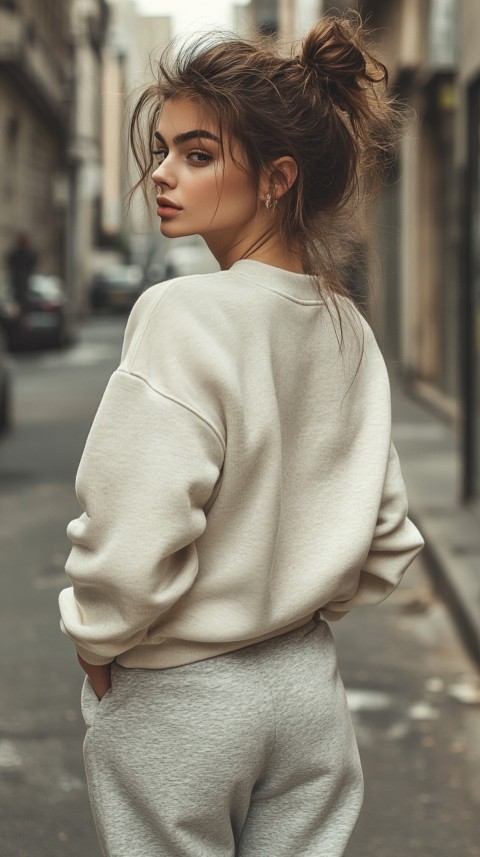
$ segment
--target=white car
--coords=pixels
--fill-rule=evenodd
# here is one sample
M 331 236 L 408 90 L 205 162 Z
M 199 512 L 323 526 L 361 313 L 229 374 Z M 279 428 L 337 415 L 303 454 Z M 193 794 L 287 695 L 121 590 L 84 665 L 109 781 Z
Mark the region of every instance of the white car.
M 165 254 L 165 280 L 193 274 L 213 273 L 221 269 L 218 263 L 209 250 L 203 239 L 198 236 L 189 236 L 181 238 L 172 239 Z

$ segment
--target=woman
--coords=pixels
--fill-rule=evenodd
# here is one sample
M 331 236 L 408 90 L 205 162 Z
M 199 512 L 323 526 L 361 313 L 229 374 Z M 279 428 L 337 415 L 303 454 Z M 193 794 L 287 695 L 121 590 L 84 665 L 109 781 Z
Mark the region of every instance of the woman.
M 77 477 L 77 493 L 85 514 L 68 525 L 73 547 L 66 567 L 73 586 L 60 595 L 63 630 L 73 639 L 86 675 L 82 698 L 87 730 L 85 756 L 90 795 L 100 841 L 108 857 L 261 857 L 341 857 L 354 827 L 362 801 L 362 772 L 327 620 L 338 620 L 355 607 L 381 601 L 394 589 L 423 542 L 408 517 L 405 491 L 391 437 L 389 385 L 385 366 L 370 329 L 341 286 L 341 263 L 353 232 L 351 210 L 364 188 L 370 191 L 393 138 L 396 113 L 386 94 L 386 70 L 365 51 L 360 30 L 344 20 L 319 21 L 292 58 L 279 57 L 271 47 L 226 37 L 201 42 L 160 63 L 159 81 L 144 93 L 134 113 L 131 137 L 143 184 L 151 174 L 163 236 L 201 235 L 220 264 L 218 273 L 180 278 L 152 287 L 138 300 L 127 325 L 120 367 L 111 378 L 89 435 Z

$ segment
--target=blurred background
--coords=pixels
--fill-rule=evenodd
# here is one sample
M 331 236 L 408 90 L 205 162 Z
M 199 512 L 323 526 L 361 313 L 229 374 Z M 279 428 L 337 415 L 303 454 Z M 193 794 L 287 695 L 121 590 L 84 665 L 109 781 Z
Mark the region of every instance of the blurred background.
M 75 472 L 90 425 L 108 378 L 118 363 L 127 313 L 144 288 L 169 277 L 218 268 L 201 239 L 164 240 L 140 193 L 127 208 L 126 195 L 136 178 L 128 148 L 128 120 L 137 94 L 151 78 L 155 59 L 173 36 L 224 26 L 246 36 L 259 31 L 280 40 L 299 39 L 318 18 L 351 9 L 360 11 L 389 70 L 391 91 L 409 108 L 407 123 L 379 205 L 365 213 L 366 226 L 346 282 L 365 308 L 384 353 L 391 377 L 394 432 L 411 504 L 411 514 L 425 537 L 427 547 L 385 606 L 359 611 L 333 629 L 366 774 L 366 805 L 347 857 L 480 855 L 480 61 L 480 6 L 476 0 L 366 0 L 358 3 L 315 0 L 210 0 L 205 12 L 188 0 L 0 0 L 0 652 L 0 850 L 3 857 L 96 857 L 100 854 L 91 820 L 81 757 L 83 726 L 79 709 L 80 674 L 70 645 L 58 629 L 57 594 L 67 583 L 63 569 L 68 550 L 64 527 L 78 512 L 74 491 Z

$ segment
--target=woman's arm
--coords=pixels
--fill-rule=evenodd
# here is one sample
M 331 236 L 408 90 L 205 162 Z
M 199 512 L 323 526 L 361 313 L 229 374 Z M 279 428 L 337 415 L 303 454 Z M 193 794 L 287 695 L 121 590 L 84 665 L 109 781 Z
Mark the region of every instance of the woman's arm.
M 408 502 L 397 453 L 392 442 L 390 452 L 377 523 L 369 551 L 362 568 L 357 589 L 353 596 L 346 601 L 334 601 L 322 607 L 322 613 L 330 622 L 340 619 L 354 607 L 373 605 L 382 601 L 399 585 L 405 571 L 423 547 L 425 542 L 418 530 L 408 517 Z
M 111 664 L 101 665 L 92 665 L 87 662 L 77 653 L 78 661 L 88 676 L 98 698 L 101 700 L 110 688 L 111 686 Z
M 196 543 L 206 526 L 205 507 L 213 492 L 223 464 L 224 448 L 216 433 L 204 419 L 189 408 L 155 390 L 143 378 L 118 370 L 111 378 L 88 438 L 77 476 L 77 496 L 85 513 L 70 523 L 67 531 L 73 546 L 65 568 L 73 586 L 60 594 L 62 629 L 73 641 L 83 662 L 97 666 L 107 665 L 119 655 L 144 641 L 148 631 L 192 586 L 198 571 Z M 106 672 L 98 674 L 98 691 L 102 692 L 107 684 Z

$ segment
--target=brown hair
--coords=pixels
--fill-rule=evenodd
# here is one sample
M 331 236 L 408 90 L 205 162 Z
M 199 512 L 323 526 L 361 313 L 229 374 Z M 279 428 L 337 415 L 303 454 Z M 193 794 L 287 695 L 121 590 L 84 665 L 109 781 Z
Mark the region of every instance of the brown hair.
M 159 61 L 157 82 L 148 87 L 137 102 L 131 121 L 130 140 L 141 177 L 131 192 L 143 184 L 144 192 L 153 166 L 152 139 L 162 106 L 166 99 L 183 97 L 194 99 L 216 120 L 221 139 L 239 140 L 251 177 L 255 183 L 276 159 L 289 154 L 297 164 L 298 176 L 291 188 L 280 198 L 277 211 L 278 227 L 286 246 L 300 246 L 304 271 L 313 275 L 320 287 L 329 291 L 336 305 L 336 294 L 346 294 L 342 268 L 356 239 L 352 211 L 365 196 L 372 196 L 379 185 L 389 153 L 393 153 L 398 131 L 399 110 L 387 91 L 387 68 L 368 52 L 360 19 L 354 18 L 323 18 L 310 30 L 297 51 L 294 45 L 290 56 L 282 56 L 270 40 L 251 41 L 226 34 L 198 38 L 175 53 L 175 46 L 168 48 Z

